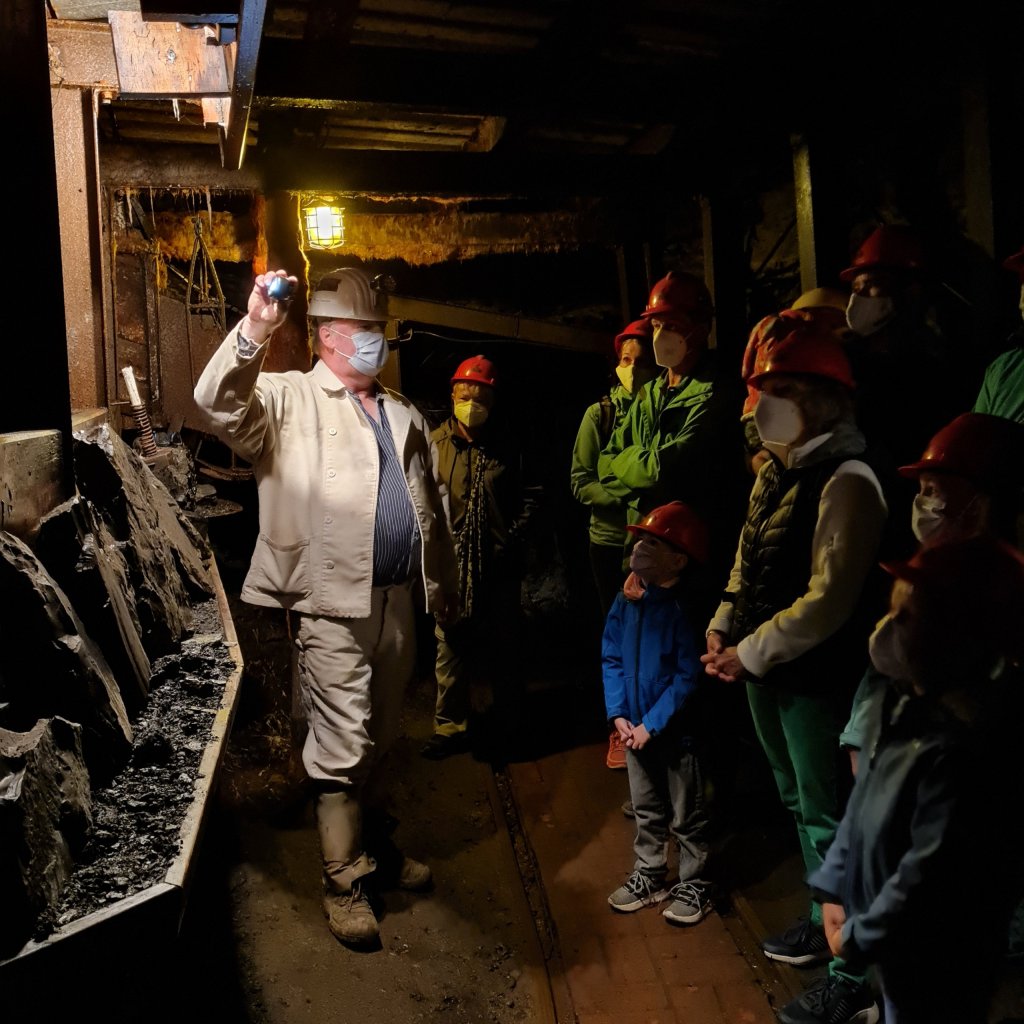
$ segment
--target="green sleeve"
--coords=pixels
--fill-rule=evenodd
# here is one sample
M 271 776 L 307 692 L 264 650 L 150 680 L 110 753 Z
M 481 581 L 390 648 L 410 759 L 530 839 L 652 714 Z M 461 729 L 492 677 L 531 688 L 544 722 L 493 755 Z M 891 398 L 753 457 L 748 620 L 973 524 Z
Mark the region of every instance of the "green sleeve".
M 622 503 L 619 498 L 609 493 L 602 485 L 597 473 L 597 465 L 601 450 L 600 428 L 601 408 L 600 403 L 595 403 L 586 410 L 579 429 L 573 451 L 570 475 L 570 484 L 574 497 L 583 504 L 590 506 L 618 506 Z
M 598 477 L 603 488 L 619 500 L 627 500 L 635 488 L 623 479 L 621 475 L 635 456 L 633 452 L 641 447 L 635 443 L 635 438 L 644 434 L 646 422 L 648 433 L 653 414 L 651 395 L 654 383 L 645 386 L 630 407 L 627 414 L 613 432 L 608 443 L 598 458 L 597 467 Z
M 627 438 L 625 431 L 622 440 L 631 442 L 613 455 L 609 450 L 607 462 L 599 463 L 604 486 L 614 492 L 614 487 L 605 476 L 605 472 L 627 493 L 649 490 L 668 475 L 681 476 L 708 466 L 717 431 L 716 425 L 722 412 L 722 402 L 709 391 L 687 398 L 688 413 L 675 433 L 666 434 L 655 428 L 649 402 L 635 402 L 629 419 L 632 429 Z

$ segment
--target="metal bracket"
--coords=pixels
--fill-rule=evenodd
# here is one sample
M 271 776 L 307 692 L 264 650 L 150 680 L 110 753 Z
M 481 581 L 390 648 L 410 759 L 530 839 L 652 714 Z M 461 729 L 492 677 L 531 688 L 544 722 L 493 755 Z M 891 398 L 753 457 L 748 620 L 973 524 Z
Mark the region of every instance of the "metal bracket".
M 196 381 L 193 353 L 192 319 L 193 314 L 201 316 L 210 315 L 222 335 L 227 333 L 225 298 L 214 263 L 203 236 L 202 220 L 199 215 L 193 219 L 195 238 L 186 285 L 186 326 L 189 363 L 193 386 Z

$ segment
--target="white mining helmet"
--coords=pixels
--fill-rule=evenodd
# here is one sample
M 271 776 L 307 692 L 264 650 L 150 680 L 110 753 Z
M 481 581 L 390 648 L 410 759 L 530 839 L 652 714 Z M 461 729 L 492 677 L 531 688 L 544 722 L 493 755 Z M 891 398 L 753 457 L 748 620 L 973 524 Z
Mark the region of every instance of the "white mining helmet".
M 348 267 L 329 272 L 320 279 L 317 289 L 312 293 L 306 315 L 317 318 L 340 319 L 383 322 L 387 319 L 379 299 L 379 294 L 368 275 L 358 268 Z

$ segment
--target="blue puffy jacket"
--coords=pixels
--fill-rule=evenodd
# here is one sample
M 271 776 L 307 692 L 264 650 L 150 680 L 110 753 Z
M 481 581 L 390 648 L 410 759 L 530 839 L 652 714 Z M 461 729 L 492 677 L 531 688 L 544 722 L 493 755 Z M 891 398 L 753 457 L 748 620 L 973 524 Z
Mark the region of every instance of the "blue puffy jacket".
M 602 656 L 606 711 L 609 721 L 622 716 L 635 725 L 642 723 L 653 736 L 664 731 L 670 720 L 690 704 L 703 676 L 693 628 L 680 602 L 677 588 L 651 587 L 640 601 L 629 601 L 620 591 L 607 617 L 602 641 Z M 692 723 L 695 715 L 691 713 L 681 720 L 683 733 L 692 736 Z

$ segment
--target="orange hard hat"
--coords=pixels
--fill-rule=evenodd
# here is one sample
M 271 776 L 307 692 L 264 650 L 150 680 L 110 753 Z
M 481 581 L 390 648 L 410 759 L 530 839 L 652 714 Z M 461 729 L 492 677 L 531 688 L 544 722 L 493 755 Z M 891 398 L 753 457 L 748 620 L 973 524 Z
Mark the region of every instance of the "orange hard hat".
M 488 359 L 482 355 L 477 355 L 464 360 L 458 367 L 449 382 L 453 385 L 459 381 L 479 383 L 495 387 L 497 379 L 494 364 Z
M 700 563 L 707 562 L 709 555 L 709 541 L 707 528 L 702 519 L 682 501 L 674 501 L 654 509 L 643 517 L 639 523 L 627 526 L 627 530 L 634 534 L 650 534 L 675 546 Z

